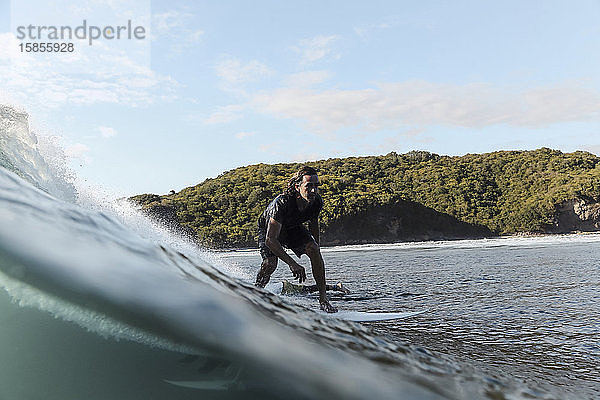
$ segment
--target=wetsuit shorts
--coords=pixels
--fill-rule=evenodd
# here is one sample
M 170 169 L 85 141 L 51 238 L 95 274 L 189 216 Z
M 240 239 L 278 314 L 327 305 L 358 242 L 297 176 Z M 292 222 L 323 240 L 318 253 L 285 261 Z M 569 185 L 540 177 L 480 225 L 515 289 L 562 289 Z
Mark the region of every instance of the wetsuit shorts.
M 286 228 L 282 226 L 278 239 L 281 245 L 291 250 L 299 257 L 305 253 L 306 245 L 311 242 L 315 242 L 314 238 L 306 228 L 302 225 L 297 225 L 286 229 Z M 266 244 L 266 229 L 259 222 L 258 233 L 258 238 L 260 253 L 263 260 L 275 256 Z

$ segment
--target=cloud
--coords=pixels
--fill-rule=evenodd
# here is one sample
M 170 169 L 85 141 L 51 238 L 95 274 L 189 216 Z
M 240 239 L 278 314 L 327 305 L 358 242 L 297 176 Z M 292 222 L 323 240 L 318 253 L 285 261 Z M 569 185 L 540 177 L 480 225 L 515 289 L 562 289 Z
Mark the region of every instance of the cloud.
M 256 60 L 252 60 L 244 63 L 240 59 L 229 56 L 224 56 L 216 64 L 215 69 L 218 77 L 222 79 L 227 86 L 235 86 L 244 84 L 261 78 L 271 74 L 271 70 L 264 64 Z
M 147 105 L 159 101 L 169 101 L 175 98 L 175 90 L 178 84 L 169 77 L 165 77 L 155 73 L 147 66 L 132 59 L 122 50 L 109 48 L 100 42 L 72 53 L 52 54 L 22 53 L 19 46 L 21 42 L 11 33 L 2 33 L 0 37 L 0 85 L 11 98 L 28 107 L 34 105 L 46 108 L 53 108 L 67 105 L 89 105 L 99 103 L 110 103 L 131 106 Z M 103 65 L 101 72 L 96 65 Z
M 543 87 L 517 91 L 511 91 L 485 84 L 452 85 L 416 81 L 397 83 L 381 83 L 374 88 L 355 90 L 334 89 L 321 91 L 306 88 L 284 87 L 255 95 L 252 102 L 254 109 L 277 117 L 297 120 L 304 123 L 314 132 L 327 135 L 344 128 L 355 128 L 372 131 L 409 125 L 416 126 L 436 125 L 475 128 L 504 124 L 522 127 L 539 127 L 561 122 L 595 120 L 600 120 L 600 93 L 589 89 L 576 86 Z
M 301 64 L 307 65 L 324 60 L 336 60 L 340 58 L 340 54 L 334 50 L 333 46 L 341 37 L 337 35 L 323 36 L 325 35 L 318 35 L 314 37 L 300 40 L 297 45 L 292 48 L 301 54 Z
M 100 132 L 101 137 L 105 138 L 109 138 L 113 137 L 117 135 L 117 131 L 113 128 L 109 127 L 100 126 L 96 129 Z
M 244 132 L 239 132 L 234 136 L 238 139 L 243 139 L 249 137 L 255 136 L 255 132 L 250 132 L 242 131 Z
M 265 73 L 270 73 L 267 67 L 259 63 L 255 65 L 254 63 L 242 64 L 240 60 L 234 59 L 229 59 L 228 63 L 221 63 L 217 68 L 218 73 L 230 87 L 226 90 L 233 90 L 234 84 L 242 84 L 252 79 L 256 74 L 260 75 L 262 70 Z M 200 119 L 205 124 L 211 125 L 216 124 L 224 124 L 238 120 L 249 110 L 253 109 L 253 100 L 245 103 L 222 106 L 215 109 L 210 115 L 202 117 L 195 115 L 190 116 L 190 119 L 196 120 Z M 330 74 L 326 71 L 306 71 L 289 75 L 284 80 L 284 86 L 302 89 L 309 88 L 323 82 L 329 78 Z M 246 97 L 249 95 L 244 92 L 240 92 Z

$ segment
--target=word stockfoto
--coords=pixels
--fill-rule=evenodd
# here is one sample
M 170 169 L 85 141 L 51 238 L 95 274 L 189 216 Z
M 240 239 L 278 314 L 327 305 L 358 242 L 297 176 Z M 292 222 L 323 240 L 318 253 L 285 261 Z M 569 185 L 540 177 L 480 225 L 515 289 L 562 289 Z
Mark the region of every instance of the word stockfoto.
M 146 38 L 146 29 L 142 26 L 132 27 L 132 21 L 129 19 L 126 26 L 108 26 L 100 27 L 87 24 L 87 20 L 83 20 L 83 24 L 74 28 L 70 26 L 35 26 L 33 25 L 17 27 L 17 38 L 21 40 L 27 39 L 36 40 L 57 40 L 88 39 L 89 45 L 92 45 L 93 41 L 102 38 L 110 40 L 117 39 L 136 39 L 141 40 Z

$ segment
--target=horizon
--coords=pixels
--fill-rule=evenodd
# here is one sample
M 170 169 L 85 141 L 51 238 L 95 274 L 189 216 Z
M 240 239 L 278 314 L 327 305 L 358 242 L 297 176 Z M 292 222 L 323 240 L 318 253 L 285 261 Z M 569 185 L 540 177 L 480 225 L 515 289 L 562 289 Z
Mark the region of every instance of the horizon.
M 59 137 L 72 169 L 79 178 L 101 186 L 121 197 L 145 193 L 163 194 L 189 187 L 234 169 L 257 164 L 285 164 L 422 151 L 450 157 L 505 151 L 530 151 L 544 147 L 568 153 L 580 150 L 600 155 L 600 28 L 597 22 L 600 4 L 594 1 L 521 3 L 427 1 L 423 3 L 385 1 L 363 2 L 306 2 L 238 1 L 223 3 L 134 0 L 123 3 L 86 1 L 74 5 L 65 0 L 50 5 L 38 0 L 22 2 L 0 0 L 0 102 L 28 112 L 32 132 Z M 86 20 L 87 38 L 70 40 L 75 50 L 69 53 L 47 53 L 22 51 L 31 38 L 19 38 L 18 27 L 78 27 Z M 113 37 L 128 24 L 144 30 L 144 38 Z M 64 41 L 53 41 L 46 29 L 46 40 L 55 46 Z

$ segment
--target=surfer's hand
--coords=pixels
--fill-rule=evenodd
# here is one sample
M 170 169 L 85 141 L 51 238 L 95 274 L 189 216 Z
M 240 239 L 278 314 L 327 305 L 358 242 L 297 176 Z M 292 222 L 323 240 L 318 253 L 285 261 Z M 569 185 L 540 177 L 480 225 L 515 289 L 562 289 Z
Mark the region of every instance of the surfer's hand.
M 334 307 L 330 304 L 328 300 L 321 300 L 320 303 L 320 309 L 328 313 L 334 313 L 338 312 L 338 309 Z
M 301 283 L 305 281 L 306 281 L 306 273 L 304 267 L 297 263 L 294 263 L 290 265 L 290 269 L 295 279 L 298 279 L 298 282 Z

